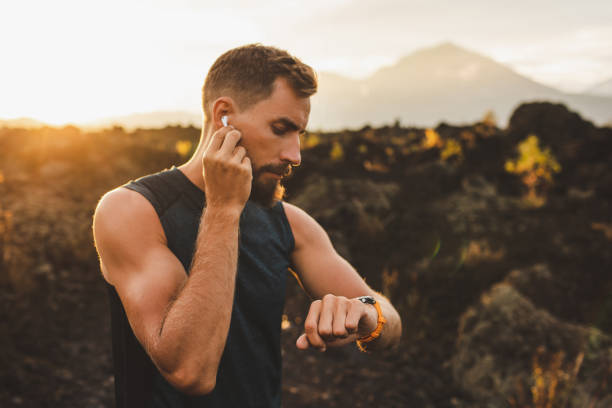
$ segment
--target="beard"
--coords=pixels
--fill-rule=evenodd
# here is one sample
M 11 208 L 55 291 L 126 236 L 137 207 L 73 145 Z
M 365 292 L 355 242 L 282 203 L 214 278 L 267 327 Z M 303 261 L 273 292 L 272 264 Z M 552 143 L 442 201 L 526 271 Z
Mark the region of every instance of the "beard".
M 250 196 L 249 198 L 256 203 L 264 207 L 269 208 L 273 207 L 277 202 L 283 199 L 285 191 L 285 189 L 281 182 L 288 177 L 289 177 L 292 172 L 292 167 L 289 165 L 283 164 L 281 165 L 264 165 L 257 169 L 253 169 L 253 176 Z M 282 176 L 281 180 L 273 179 L 275 178 L 265 179 L 264 172 L 271 172 Z

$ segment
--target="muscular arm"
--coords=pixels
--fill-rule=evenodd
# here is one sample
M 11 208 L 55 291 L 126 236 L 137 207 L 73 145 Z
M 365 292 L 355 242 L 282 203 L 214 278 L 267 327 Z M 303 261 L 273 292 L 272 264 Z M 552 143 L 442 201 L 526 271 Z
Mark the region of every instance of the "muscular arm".
M 387 298 L 371 289 L 353 267 L 336 252 L 326 232 L 314 219 L 301 209 L 288 203 L 283 203 L 296 243 L 292 256 L 292 260 L 303 287 L 313 300 L 309 314 L 305 322 L 305 333 L 298 341 L 298 347 L 305 348 L 309 345 L 323 350 L 328 346 L 335 346 L 347 344 L 373 331 L 377 324 L 377 313 L 374 306 L 361 304 L 355 297 L 367 295 L 373 296 L 380 304 L 383 316 L 387 319 L 380 337 L 372 342 L 368 343 L 368 350 L 389 348 L 397 344 L 401 335 L 401 318 Z
M 117 290 L 134 333 L 160 371 L 170 383 L 184 392 L 199 394 L 210 392 L 215 387 L 216 372 L 227 337 L 232 308 L 237 261 L 238 229 L 239 212 L 224 211 L 212 208 L 204 211 L 200 223 L 195 253 L 188 278 L 181 263 L 167 247 L 163 230 L 154 210 L 145 198 L 130 190 L 118 189 L 106 194 L 98 205 L 94 219 L 94 235 L 103 271 L 107 279 Z

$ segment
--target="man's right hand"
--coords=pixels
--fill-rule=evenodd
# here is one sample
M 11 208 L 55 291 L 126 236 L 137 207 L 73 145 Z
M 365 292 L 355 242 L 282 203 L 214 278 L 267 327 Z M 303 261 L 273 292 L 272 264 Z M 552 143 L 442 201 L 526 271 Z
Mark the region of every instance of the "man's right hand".
M 229 126 L 218 129 L 213 135 L 203 155 L 203 170 L 207 207 L 214 207 L 228 209 L 235 208 L 241 212 L 251 192 L 252 172 L 251 162 L 244 147 L 237 145 L 242 136 L 241 132 Z

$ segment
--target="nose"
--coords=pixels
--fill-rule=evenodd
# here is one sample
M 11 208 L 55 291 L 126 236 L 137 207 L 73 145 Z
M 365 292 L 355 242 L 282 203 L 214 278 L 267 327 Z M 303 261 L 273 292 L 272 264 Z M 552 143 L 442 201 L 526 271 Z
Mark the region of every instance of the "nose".
M 280 157 L 283 162 L 287 162 L 294 166 L 300 165 L 301 161 L 300 144 L 299 133 L 295 131 L 295 135 L 285 138 L 285 143 L 283 144 L 283 148 L 281 152 L 281 157 Z

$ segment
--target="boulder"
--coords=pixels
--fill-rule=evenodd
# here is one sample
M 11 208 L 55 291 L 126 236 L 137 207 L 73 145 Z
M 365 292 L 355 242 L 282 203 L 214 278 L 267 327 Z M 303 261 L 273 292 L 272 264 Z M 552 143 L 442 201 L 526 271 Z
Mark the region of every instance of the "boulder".
M 612 339 L 596 329 L 579 326 L 559 320 L 546 311 L 539 309 L 506 281 L 496 285 L 482 296 L 478 304 L 469 309 L 461 316 L 456 351 L 450 362 L 453 378 L 459 388 L 482 406 L 492 407 L 509 406 L 548 406 L 579 407 L 586 406 L 603 407 L 603 403 L 610 400 L 612 393 L 608 384 L 611 375 Z M 519 278 L 513 276 L 510 280 L 520 282 Z

